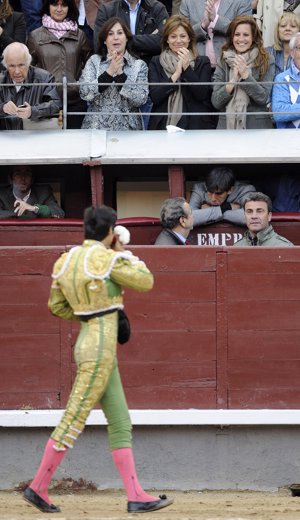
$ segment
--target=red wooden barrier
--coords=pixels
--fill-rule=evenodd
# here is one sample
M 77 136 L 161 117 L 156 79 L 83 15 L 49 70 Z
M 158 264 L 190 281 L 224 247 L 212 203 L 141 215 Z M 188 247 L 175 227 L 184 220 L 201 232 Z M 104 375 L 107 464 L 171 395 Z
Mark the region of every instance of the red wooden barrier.
M 185 248 L 137 247 L 132 248 L 149 266 L 155 274 L 155 285 L 151 293 L 140 294 L 127 290 L 125 296 L 126 305 L 132 324 L 132 338 L 128 344 L 119 348 L 120 367 L 130 408 L 174 408 L 300 408 L 299 372 L 300 368 L 300 298 L 299 294 L 300 270 L 300 248 L 270 249 L 207 248 L 191 247 Z M 50 275 L 53 263 L 64 247 L 0 247 L 0 329 L 1 353 L 0 404 L 1 409 L 26 408 L 64 408 L 74 375 L 72 352 L 78 326 L 51 316 L 47 309 Z

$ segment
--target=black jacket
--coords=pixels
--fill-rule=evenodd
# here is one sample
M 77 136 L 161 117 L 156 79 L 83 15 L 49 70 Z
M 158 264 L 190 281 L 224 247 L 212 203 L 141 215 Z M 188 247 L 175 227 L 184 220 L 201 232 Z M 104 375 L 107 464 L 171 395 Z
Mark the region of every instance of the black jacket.
M 14 217 L 18 218 L 35 218 L 42 217 L 45 210 L 48 208 L 49 217 L 64 218 L 64 212 L 58 205 L 54 197 L 52 189 L 48 184 L 44 185 L 32 184 L 30 195 L 27 202 L 32 205 L 38 205 L 43 206 L 44 212 L 42 212 L 38 215 L 33 212 L 27 211 L 20 217 L 18 217 L 14 212 L 14 204 L 16 200 L 13 194 L 13 190 L 11 185 L 1 189 L 0 192 L 0 219 L 10 218 Z
M 26 41 L 26 24 L 24 14 L 17 12 L 13 12 L 13 14 L 7 18 L 4 24 L 0 24 L 3 30 L 2 34 L 0 36 L 0 56 L 2 55 L 3 51 L 7 45 L 16 41 L 18 42 L 25 43 Z
M 171 79 L 166 74 L 160 63 L 160 56 L 154 56 L 149 64 L 149 83 L 161 83 L 161 85 L 150 86 L 150 96 L 153 102 L 152 113 L 159 112 L 168 113 L 168 99 L 171 94 L 178 89 L 178 82 L 173 85 L 165 85 L 162 83 L 170 83 Z M 211 98 L 212 89 L 211 85 L 182 85 L 183 107 L 183 112 L 215 112 L 210 100 Z M 195 61 L 195 68 L 188 67 L 182 74 L 180 80 L 181 83 L 211 82 L 211 68 L 209 58 L 202 56 L 198 56 Z M 215 129 L 217 123 L 215 115 L 194 115 L 196 116 L 183 115 L 177 124 L 178 127 L 185 129 Z M 167 116 L 161 115 L 150 117 L 149 129 L 154 130 L 161 130 L 166 128 Z
M 138 10 L 135 33 L 133 37 L 133 45 L 132 50 L 142 58 L 146 60 L 161 52 L 160 45 L 160 34 L 168 16 L 165 6 L 159 0 L 142 0 Z M 98 10 L 95 22 L 94 35 L 94 46 L 97 53 L 98 46 L 98 38 L 99 32 L 104 23 L 112 17 L 118 17 L 122 19 L 130 29 L 130 21 L 129 8 L 127 4 L 124 0 L 114 0 L 114 1 L 103 4 Z M 157 34 L 151 34 L 157 30 Z
M 0 130 L 17 130 L 23 128 L 22 119 L 17 117 L 12 117 L 4 112 L 3 107 L 7 102 L 11 100 L 18 106 L 28 102 L 32 109 L 31 120 L 36 121 L 40 119 L 52 117 L 57 115 L 61 107 L 61 101 L 54 83 L 54 77 L 45 70 L 30 66 L 26 82 L 35 84 L 31 86 L 26 84 L 22 85 L 18 93 L 10 78 L 8 71 L 0 72 Z M 44 83 L 49 83 L 49 85 L 44 85 Z

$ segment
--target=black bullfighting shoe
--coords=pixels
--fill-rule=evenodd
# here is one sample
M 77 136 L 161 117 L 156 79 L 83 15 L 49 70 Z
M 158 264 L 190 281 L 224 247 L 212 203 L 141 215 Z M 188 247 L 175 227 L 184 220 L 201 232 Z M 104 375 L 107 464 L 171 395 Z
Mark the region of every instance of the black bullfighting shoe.
M 129 501 L 127 505 L 127 511 L 130 513 L 141 513 L 152 512 L 166 507 L 172 504 L 174 500 L 172 499 L 168 499 L 166 495 L 159 495 L 159 500 L 144 502 Z
M 23 497 L 25 500 L 35 507 L 41 511 L 45 513 L 54 513 L 61 512 L 60 508 L 52 504 L 50 505 L 43 499 L 34 491 L 29 487 L 27 487 L 24 492 Z

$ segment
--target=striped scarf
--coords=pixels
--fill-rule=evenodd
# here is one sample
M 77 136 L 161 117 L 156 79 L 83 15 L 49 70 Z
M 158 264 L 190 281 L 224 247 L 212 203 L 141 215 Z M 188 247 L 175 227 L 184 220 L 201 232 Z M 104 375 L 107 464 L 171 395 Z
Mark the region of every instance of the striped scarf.
M 59 39 L 63 37 L 67 31 L 77 31 L 78 27 L 77 23 L 67 19 L 67 17 L 64 21 L 60 22 L 57 22 L 54 20 L 48 15 L 44 14 L 42 20 L 42 25 L 45 27 L 54 35 Z

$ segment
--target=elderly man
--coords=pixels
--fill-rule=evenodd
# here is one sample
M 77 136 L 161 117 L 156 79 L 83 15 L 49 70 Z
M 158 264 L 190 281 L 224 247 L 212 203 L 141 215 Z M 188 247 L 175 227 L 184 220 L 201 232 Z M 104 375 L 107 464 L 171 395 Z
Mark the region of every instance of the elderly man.
M 197 40 L 197 47 L 200 55 L 204 55 L 208 56 L 211 62 L 212 68 L 215 68 L 217 60 L 220 55 L 222 46 L 224 42 L 227 29 L 230 23 L 236 16 L 247 15 L 252 15 L 252 11 L 251 0 L 182 0 L 180 8 L 180 14 L 188 18 L 196 34 Z
M 245 225 L 245 219 L 244 212 L 242 208 L 245 198 L 252 192 L 257 191 L 253 185 L 236 181 L 233 173 L 231 169 L 224 167 L 216 167 L 208 175 L 205 182 L 196 183 L 192 189 L 190 204 L 193 211 L 193 220 L 194 226 L 202 225 L 213 222 L 218 222 L 224 220 L 239 225 Z
M 185 245 L 186 241 L 191 229 L 193 228 L 193 216 L 192 211 L 189 205 L 183 197 L 179 197 L 165 200 L 160 212 L 161 222 L 163 229 L 156 239 L 155 245 Z
M 244 235 L 244 237 L 235 243 L 234 246 L 241 247 L 254 246 L 277 247 L 290 247 L 294 245 L 284 237 L 277 234 L 270 223 L 272 215 L 272 203 L 270 198 L 266 195 L 260 192 L 256 192 L 249 195 L 244 202 L 244 207 L 246 223 L 248 229 Z
M 19 166 L 15 166 L 9 178 L 10 186 L 0 189 L 0 219 L 13 217 L 22 218 L 38 218 L 42 217 L 64 218 L 64 212 L 58 205 L 53 195 L 52 188 L 48 185 L 40 185 L 33 183 L 33 175 L 30 166 L 24 165 Z
M 24 44 L 17 42 L 13 42 L 6 47 L 3 53 L 3 64 L 6 70 L 0 74 L 0 129 L 9 130 L 24 129 L 23 122 L 37 123 L 43 120 L 57 117 L 61 106 L 61 102 L 54 81 L 54 77 L 45 70 L 30 66 L 31 56 L 28 49 Z M 36 124 L 37 129 L 42 125 Z
M 276 123 L 277 128 L 300 128 L 300 87 L 299 83 L 300 79 L 300 31 L 291 38 L 289 46 L 290 46 L 292 59 L 290 67 L 275 77 L 275 82 L 280 82 L 274 84 L 272 91 L 272 111 L 274 112 L 273 117 Z

